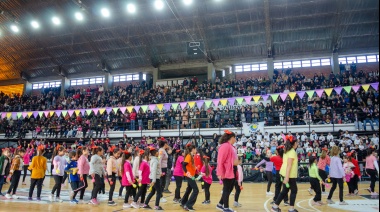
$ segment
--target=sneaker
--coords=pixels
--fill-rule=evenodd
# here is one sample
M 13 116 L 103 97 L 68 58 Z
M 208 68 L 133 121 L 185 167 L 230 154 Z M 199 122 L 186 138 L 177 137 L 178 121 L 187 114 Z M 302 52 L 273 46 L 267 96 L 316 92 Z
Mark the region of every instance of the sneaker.
M 328 195 L 330 193 L 326 192 L 322 192 L 321 194 L 324 195 Z
M 271 212 L 281 212 L 281 209 L 280 208 L 276 208 L 272 207 L 271 210 Z
M 19 197 L 18 196 L 14 194 L 13 196 L 12 194 L 12 199 L 18 199 Z
M 108 203 L 108 206 L 116 206 L 118 204 L 113 201 L 108 201 L 107 205 Z
M 223 211 L 224 210 L 223 205 L 222 205 L 218 203 L 216 207 L 217 210 Z
M 298 212 L 298 210 L 296 209 L 292 209 L 294 210 L 288 210 L 288 212 Z
M 90 200 L 89 204 L 98 205 L 99 205 L 99 203 L 96 198 L 94 198 Z
M 287 206 L 291 205 L 290 204 L 288 201 L 284 201 L 284 205 Z
M 179 204 L 180 203 L 179 199 L 173 199 L 173 203 L 175 204 Z
M 343 201 L 338 204 L 340 205 L 348 205 L 348 203 L 344 201 Z
M 195 209 L 191 207 L 184 206 L 184 210 L 187 211 L 195 211 Z
M 49 197 L 49 201 L 52 202 L 53 202 L 54 198 L 53 199 L 53 194 L 50 194 Z
M 204 205 L 209 205 L 210 204 L 210 200 L 205 200 L 205 201 L 201 203 Z
M 164 193 L 170 193 L 168 194 L 173 193 L 171 192 L 167 189 L 162 192 Z
M 226 208 L 222 211 L 225 212 L 237 212 L 233 210 L 234 209 L 228 208 Z
M 318 202 L 312 201 L 312 205 L 320 206 L 322 205 Z
M 234 202 L 234 207 L 241 207 L 242 205 L 240 203 L 236 202 Z
M 147 209 L 152 209 L 149 205 L 145 204 L 144 205 L 142 208 Z
M 274 193 L 272 192 L 266 192 L 266 195 L 274 195 Z
M 131 204 L 125 203 L 123 204 L 123 208 L 131 208 L 133 206 L 129 205 Z
M 335 202 L 330 199 L 327 199 L 327 204 L 335 204 Z
M 41 201 L 41 198 L 39 197 L 37 197 L 37 201 Z
M 70 204 L 77 204 L 79 203 L 75 200 L 73 198 L 70 202 Z
M 131 205 L 133 208 L 138 209 L 139 209 L 140 205 L 138 203 L 134 202 L 132 202 Z
M 28 197 L 28 201 L 33 201 L 32 197 Z
M 371 196 L 377 196 L 380 195 L 376 192 L 371 192 Z
M 164 198 L 161 198 L 160 201 L 160 203 L 166 203 L 168 201 Z
M 358 195 L 359 193 L 360 192 L 356 189 L 354 192 L 354 195 Z
M 146 204 L 142 203 L 140 203 L 138 204 L 140 208 L 141 208 Z
M 155 205 L 154 210 L 163 211 L 164 209 L 160 206 L 156 206 Z
M 313 195 L 313 191 L 310 187 L 308 190 L 308 191 L 310 195 Z
M 5 197 L 8 199 L 12 199 L 12 196 L 10 194 L 6 194 Z
M 60 197 L 56 197 L 55 199 L 55 203 L 56 202 L 62 203 L 63 201 Z

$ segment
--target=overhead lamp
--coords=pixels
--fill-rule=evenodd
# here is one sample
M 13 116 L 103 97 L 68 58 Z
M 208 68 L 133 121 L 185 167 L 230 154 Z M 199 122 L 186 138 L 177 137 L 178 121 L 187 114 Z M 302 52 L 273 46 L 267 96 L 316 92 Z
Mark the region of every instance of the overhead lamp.
M 38 29 L 40 26 L 40 25 L 37 21 L 33 20 L 32 22 L 31 20 L 31 25 L 34 29 Z
M 14 25 L 11 25 L 10 29 L 11 27 L 11 29 L 14 33 L 18 33 L 20 31 L 18 26 L 13 24 Z
M 61 23 L 61 20 L 57 17 L 56 16 L 52 18 L 52 20 L 53 24 L 58 25 L 62 24 Z
M 193 2 L 193 0 L 183 0 L 183 3 L 186 5 L 191 5 Z
M 155 0 L 154 4 L 156 9 L 158 10 L 162 10 L 164 6 L 164 4 L 162 0 Z
M 84 17 L 82 13 L 78 12 L 75 13 L 75 18 L 79 21 L 83 21 L 84 19 Z
M 110 13 L 109 9 L 105 8 L 102 8 L 101 11 L 102 16 L 107 18 L 110 17 Z
M 130 13 L 135 13 L 136 11 L 136 7 L 133 3 L 129 3 L 127 6 L 127 11 Z

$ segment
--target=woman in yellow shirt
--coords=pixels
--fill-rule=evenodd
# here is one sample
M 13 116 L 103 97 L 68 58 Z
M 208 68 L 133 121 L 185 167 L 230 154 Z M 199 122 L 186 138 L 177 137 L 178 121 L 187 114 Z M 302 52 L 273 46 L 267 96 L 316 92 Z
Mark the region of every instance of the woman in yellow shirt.
M 280 170 L 280 174 L 283 181 L 283 188 L 277 199 L 273 205 L 271 209 L 272 212 L 280 212 L 281 210 L 279 207 L 279 205 L 282 201 L 288 194 L 289 190 L 291 191 L 290 196 L 290 203 L 289 212 L 299 212 L 294 207 L 295 202 L 298 189 L 296 181 L 298 174 L 298 159 L 297 154 L 295 150 L 298 146 L 298 142 L 295 137 L 291 136 L 286 136 L 285 147 L 285 152 L 283 156 L 283 164 Z
M 44 152 L 44 148 L 41 144 L 37 149 L 37 156 L 33 157 L 32 160 L 31 164 L 29 165 L 28 169 L 31 170 L 31 182 L 30 187 L 28 200 L 30 201 L 33 200 L 32 197 L 35 186 L 37 185 L 37 201 L 41 201 L 41 197 L 42 185 L 45 177 L 45 173 L 47 169 L 47 159 L 43 156 L 42 156 Z

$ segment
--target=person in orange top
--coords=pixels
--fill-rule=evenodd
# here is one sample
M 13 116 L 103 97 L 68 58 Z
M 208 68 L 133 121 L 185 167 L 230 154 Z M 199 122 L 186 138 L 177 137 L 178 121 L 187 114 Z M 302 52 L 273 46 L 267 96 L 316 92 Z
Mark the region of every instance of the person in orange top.
M 194 156 L 197 152 L 195 146 L 189 143 L 186 147 L 185 158 L 182 164 L 183 169 L 185 174 L 185 176 L 187 179 L 188 185 L 182 199 L 181 204 L 185 210 L 189 211 L 193 211 L 193 205 L 195 204 L 197 197 L 199 193 L 199 190 L 195 180 L 196 168 L 194 162 Z M 190 197 L 190 195 L 191 191 L 192 193 Z
M 30 187 L 28 200 L 31 201 L 32 199 L 33 192 L 36 185 L 37 185 L 37 201 L 41 201 L 41 198 L 42 184 L 44 180 L 46 171 L 47 169 L 47 159 L 43 156 L 42 156 L 44 152 L 44 148 L 43 145 L 39 145 L 37 149 L 37 156 L 33 157 L 32 161 L 28 168 L 31 172 L 31 182 Z

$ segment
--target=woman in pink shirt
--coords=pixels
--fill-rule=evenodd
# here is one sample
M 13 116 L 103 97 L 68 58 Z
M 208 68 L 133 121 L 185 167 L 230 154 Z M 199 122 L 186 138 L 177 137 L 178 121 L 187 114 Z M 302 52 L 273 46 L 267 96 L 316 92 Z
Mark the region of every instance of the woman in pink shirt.
M 210 187 L 212 183 L 212 168 L 209 164 L 209 162 L 210 158 L 207 156 L 203 156 L 203 161 L 204 165 L 202 167 L 200 171 L 203 179 L 205 194 L 205 201 L 201 203 L 203 204 L 210 204 Z
M 325 183 L 326 177 L 327 179 L 326 166 L 331 164 L 330 163 L 331 160 L 327 153 L 328 153 L 328 149 L 326 148 L 322 148 L 322 152 L 317 164 L 319 175 Z M 327 192 L 325 192 L 325 186 L 326 185 L 322 184 L 322 194 L 327 194 Z M 310 189 L 307 191 L 311 192 L 312 190 L 312 188 L 308 188 Z
M 176 204 L 181 202 L 180 190 L 181 190 L 183 179 L 184 173 L 182 167 L 182 162 L 183 164 L 185 154 L 183 150 L 177 150 L 176 153 L 176 157 L 175 164 L 174 168 L 173 175 L 175 179 L 176 183 L 175 198 L 174 196 L 173 202 Z
M 26 185 L 25 180 L 26 176 L 30 161 L 31 156 L 33 155 L 34 149 L 29 147 L 31 147 L 30 143 L 29 145 L 28 143 L 28 148 L 25 153 L 23 157 L 23 162 L 24 164 L 23 169 L 24 173 L 23 176 L 22 185 Z
M 372 194 L 370 195 L 378 195 L 378 193 L 374 191 L 377 176 L 379 173 L 379 167 L 378 165 L 376 155 L 377 157 L 377 152 L 375 148 L 371 147 L 368 150 L 368 155 L 366 158 L 366 167 L 365 165 L 366 173 L 369 177 L 370 176 L 371 181 L 370 186 L 367 190 Z
M 134 200 L 131 205 L 131 206 L 137 209 L 144 204 L 146 194 L 147 190 L 147 187 L 150 183 L 149 175 L 150 173 L 150 167 L 148 163 L 149 159 L 149 156 L 150 152 L 148 151 L 140 150 L 139 155 L 139 166 L 138 175 L 139 189 L 137 193 L 134 198 Z M 136 203 L 140 197 L 140 204 Z
M 217 205 L 217 209 L 221 210 L 225 212 L 232 212 L 233 210 L 229 208 L 229 197 L 234 185 L 235 181 L 234 165 L 237 166 L 238 164 L 238 159 L 236 151 L 233 145 L 236 141 L 236 135 L 232 132 L 226 129 L 225 132 L 222 136 L 219 141 L 220 145 L 218 152 L 217 165 L 217 173 L 218 177 L 223 183 L 223 191 L 221 199 Z
M 127 151 L 125 151 L 123 155 L 122 164 L 123 164 L 121 172 L 122 174 L 122 187 L 123 185 L 126 189 L 126 196 L 125 196 L 123 208 L 130 208 L 133 207 L 129 204 L 128 203 L 129 197 L 130 197 L 132 193 L 132 189 L 134 178 L 131 163 L 132 158 L 132 154 Z
M 83 199 L 85 191 L 88 186 L 87 179 L 89 174 L 90 166 L 88 159 L 88 157 L 89 151 L 87 147 L 83 147 L 81 146 L 77 148 L 77 153 L 76 157 L 78 158 L 77 165 L 78 169 L 78 173 L 80 177 L 80 180 L 82 184 L 80 194 L 80 202 L 84 204 L 84 200 Z

